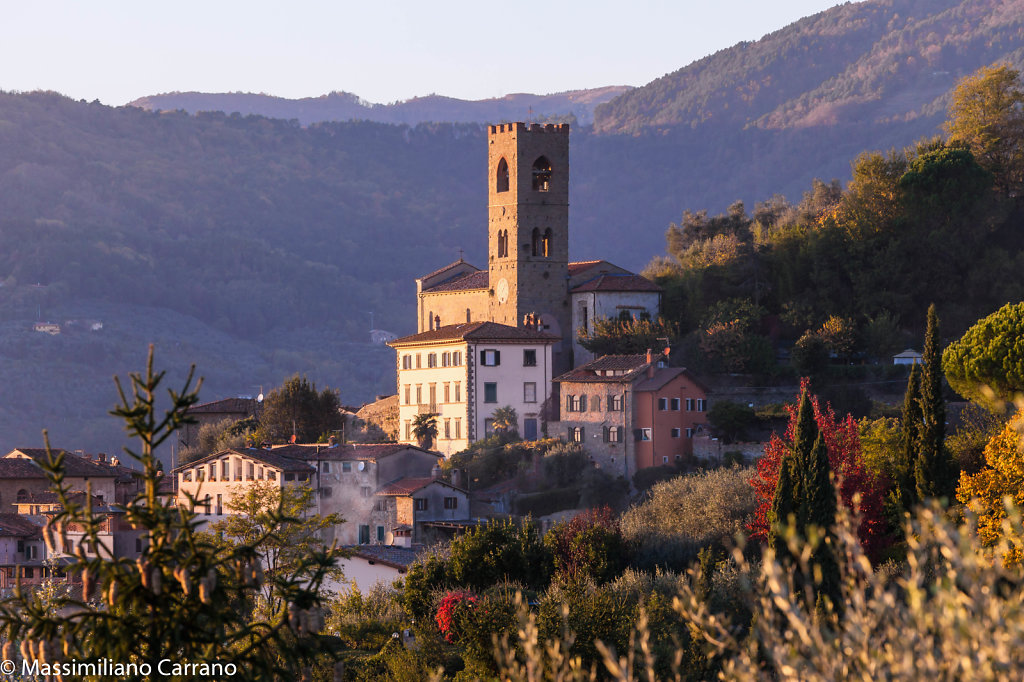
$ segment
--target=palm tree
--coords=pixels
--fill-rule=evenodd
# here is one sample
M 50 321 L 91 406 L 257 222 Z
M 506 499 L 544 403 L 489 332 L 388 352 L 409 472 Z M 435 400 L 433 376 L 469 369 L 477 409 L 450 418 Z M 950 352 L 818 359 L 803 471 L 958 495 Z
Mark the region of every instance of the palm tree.
M 424 413 L 416 416 L 413 420 L 413 433 L 420 447 L 427 449 L 431 447 L 438 431 L 436 415 L 429 413 Z
M 514 408 L 510 406 L 506 406 L 496 409 L 492 416 L 492 423 L 495 433 L 498 434 L 503 441 L 518 437 L 518 416 Z

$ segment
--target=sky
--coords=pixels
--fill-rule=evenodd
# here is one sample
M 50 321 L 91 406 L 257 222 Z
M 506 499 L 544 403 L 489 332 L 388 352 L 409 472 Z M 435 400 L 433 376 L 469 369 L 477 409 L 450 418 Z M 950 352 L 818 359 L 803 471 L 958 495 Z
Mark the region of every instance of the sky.
M 174 91 L 258 92 L 290 98 L 316 96 L 335 91 L 353 92 L 368 101 L 386 103 L 431 93 L 476 100 L 517 92 L 542 94 L 608 85 L 639 86 L 737 42 L 755 40 L 794 21 L 838 4 L 835 0 L 717 0 L 527 2 L 451 0 L 410 2 L 403 0 L 275 0 L 176 0 L 168 2 L 129 0 L 1 0 L 6 29 L 0 44 L 0 91 L 54 90 L 75 98 L 119 106 L 142 96 Z

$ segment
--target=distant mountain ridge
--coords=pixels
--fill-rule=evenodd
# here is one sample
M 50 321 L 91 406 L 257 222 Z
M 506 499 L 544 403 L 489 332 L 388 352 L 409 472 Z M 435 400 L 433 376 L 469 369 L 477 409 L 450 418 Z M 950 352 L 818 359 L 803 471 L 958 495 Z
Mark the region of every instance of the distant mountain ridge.
M 593 111 L 596 106 L 630 90 L 629 86 L 609 86 L 600 88 L 570 91 L 545 95 L 518 93 L 482 100 L 463 100 L 434 94 L 388 104 L 371 103 L 349 92 L 334 92 L 318 97 L 291 99 L 252 93 L 219 93 L 175 92 L 142 97 L 128 105 L 155 111 L 183 110 L 193 114 L 202 111 L 221 111 L 228 114 L 257 115 L 288 120 L 295 119 L 304 125 L 320 122 L 358 120 L 411 125 L 426 122 L 485 123 L 515 120 L 528 120 L 573 116 L 580 124 L 587 125 L 593 122 Z
M 849 124 L 907 122 L 944 112 L 947 94 L 958 79 L 986 64 L 1002 61 L 1024 67 L 1024 0 L 874 0 L 869 2 L 847 3 L 800 20 L 761 39 L 727 48 L 596 107 L 594 128 L 601 133 L 636 133 L 656 128 L 753 127 L 778 130 Z

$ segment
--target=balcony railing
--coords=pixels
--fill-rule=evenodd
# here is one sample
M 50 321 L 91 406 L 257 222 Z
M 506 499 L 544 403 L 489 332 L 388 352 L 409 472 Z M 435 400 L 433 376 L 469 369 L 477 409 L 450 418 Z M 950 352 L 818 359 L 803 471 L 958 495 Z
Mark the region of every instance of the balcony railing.
M 418 404 L 417 409 L 417 414 L 438 414 L 437 405 L 436 401 L 430 403 L 422 403 Z

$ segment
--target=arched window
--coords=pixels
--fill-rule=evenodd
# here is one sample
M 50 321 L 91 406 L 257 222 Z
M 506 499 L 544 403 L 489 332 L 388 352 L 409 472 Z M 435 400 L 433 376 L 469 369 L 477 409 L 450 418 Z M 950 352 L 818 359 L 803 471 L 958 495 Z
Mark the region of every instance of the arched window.
M 536 257 L 541 255 L 541 234 L 539 228 L 534 228 L 532 232 L 531 241 L 531 247 L 532 256 Z
M 466 323 L 470 323 L 471 321 L 471 309 L 467 307 L 466 312 Z
M 541 255 L 544 257 L 551 257 L 552 228 L 547 228 L 544 233 L 541 246 Z
M 505 159 L 501 158 L 498 163 L 496 177 L 496 192 L 501 193 L 509 190 L 509 172 L 508 165 Z
M 21 502 L 27 502 L 29 495 L 26 489 L 19 489 L 16 495 L 16 501 L 20 503 Z
M 498 239 L 498 256 L 499 258 L 508 256 L 508 230 L 499 230 Z
M 534 162 L 532 169 L 532 173 L 533 189 L 536 191 L 547 192 L 549 189 L 552 171 L 550 162 L 543 155 Z

